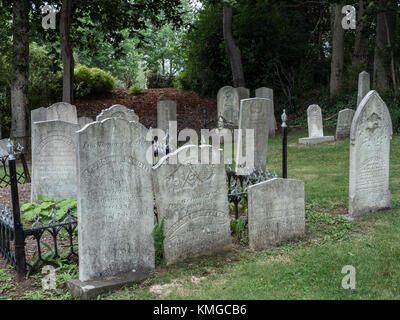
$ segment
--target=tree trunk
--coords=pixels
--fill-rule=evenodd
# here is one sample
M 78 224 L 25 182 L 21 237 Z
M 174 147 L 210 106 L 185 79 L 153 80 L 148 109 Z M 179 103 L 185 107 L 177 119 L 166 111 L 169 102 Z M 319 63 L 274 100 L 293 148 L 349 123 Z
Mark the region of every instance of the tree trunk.
M 240 50 L 235 44 L 232 33 L 232 7 L 224 5 L 223 10 L 223 32 L 226 48 L 227 53 L 230 59 L 231 69 L 232 70 L 233 82 L 234 87 L 245 87 L 245 80 L 243 70 Z
M 365 23 L 362 20 L 365 13 L 365 8 L 367 7 L 369 0 L 359 0 L 359 7 L 357 15 L 357 21 L 356 36 L 353 54 L 352 64 L 353 68 L 351 69 L 355 70 L 357 75 L 363 70 L 365 70 L 367 65 L 368 59 L 368 53 L 369 45 L 368 36 Z
M 341 12 L 343 5 L 339 3 L 335 4 L 334 19 L 332 31 L 332 56 L 331 65 L 330 88 L 330 95 L 333 96 L 338 90 L 341 86 L 342 82 L 343 67 L 344 61 L 344 30 L 342 26 L 342 20 L 344 16 Z
M 29 60 L 29 2 L 25 0 L 15 0 L 13 6 L 13 62 L 15 77 L 11 84 L 11 107 L 12 119 L 10 136 L 16 143 L 20 143 L 22 147 L 26 147 L 26 111 L 28 108 L 28 82 Z
M 395 70 L 395 62 L 393 54 L 393 47 L 397 15 L 395 11 L 396 9 L 396 1 L 385 0 L 381 0 L 379 4 L 387 9 L 385 11 L 378 13 L 377 17 L 376 32 L 376 41 L 374 59 L 374 88 L 380 90 L 385 91 L 391 89 L 391 83 L 395 91 L 397 84 Z
M 72 21 L 72 0 L 63 0 L 60 18 L 60 39 L 61 51 L 63 67 L 63 102 L 73 103 L 73 86 L 74 64 L 73 52 L 72 48 L 72 44 L 70 36 L 70 28 Z

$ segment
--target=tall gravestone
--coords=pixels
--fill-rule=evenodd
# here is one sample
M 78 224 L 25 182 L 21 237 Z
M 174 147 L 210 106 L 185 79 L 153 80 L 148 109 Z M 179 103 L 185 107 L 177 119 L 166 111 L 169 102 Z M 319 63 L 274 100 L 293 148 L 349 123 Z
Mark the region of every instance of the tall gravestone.
M 239 97 L 239 101 L 241 100 L 250 98 L 250 90 L 248 88 L 242 87 L 237 87 L 236 89 L 238 93 Z
M 268 143 L 268 134 L 269 130 L 268 121 L 268 113 L 269 115 L 273 106 L 272 100 L 260 98 L 253 98 L 249 99 L 241 100 L 239 127 L 242 131 L 242 133 L 239 137 L 238 145 L 236 153 L 236 164 L 238 169 L 244 162 L 240 159 L 243 155 L 247 157 L 249 152 L 253 153 L 254 157 L 254 169 L 258 170 L 259 169 L 265 170 L 266 166 Z M 246 136 L 251 133 L 245 130 L 253 130 L 254 134 L 254 150 L 248 147 Z
M 299 180 L 281 179 L 277 178 L 248 187 L 248 220 L 249 240 L 250 248 L 258 250 L 266 249 L 270 246 L 291 238 L 304 234 L 305 230 L 305 214 L 304 191 L 304 182 Z
M 338 116 L 336 132 L 336 140 L 342 140 L 346 139 L 350 137 L 350 132 L 351 126 L 355 111 L 351 109 L 344 109 L 339 112 Z
M 31 201 L 37 201 L 39 194 L 52 198 L 57 197 L 72 198 L 76 198 L 77 194 L 76 169 L 76 150 L 75 139 L 76 131 L 80 129 L 78 124 L 55 120 L 56 121 L 49 121 L 35 122 L 32 134 L 32 173 L 31 196 Z
M 317 105 L 310 105 L 307 111 L 308 130 L 309 136 L 308 138 L 300 138 L 299 141 L 300 144 L 306 144 L 308 145 L 321 143 L 326 142 L 334 141 L 334 136 L 323 136 L 323 130 L 322 115 L 321 108 Z
M 74 124 L 78 124 L 77 111 L 75 106 L 65 102 L 60 102 L 54 104 L 47 108 L 42 107 L 31 111 L 31 127 L 32 129 L 35 122 L 56 120 L 73 123 Z
M 79 192 L 78 196 L 79 278 L 82 282 L 110 277 L 127 273 L 128 277 L 138 280 L 145 278 L 154 268 L 155 261 L 153 236 L 154 220 L 153 210 L 154 206 L 151 178 L 151 166 L 146 159 L 146 153 L 151 147 L 151 143 L 146 141 L 147 129 L 138 122 L 131 122 L 118 118 L 109 118 L 100 122 L 94 122 L 77 132 L 78 157 L 78 180 Z
M 139 122 L 139 118 L 135 113 L 135 111 L 124 106 L 119 104 L 116 104 L 107 109 L 103 110 L 102 111 L 96 118 L 96 121 L 100 121 L 104 120 L 108 118 L 119 118 L 123 119 L 127 121 L 132 121 Z
M 177 121 L 177 105 L 175 101 L 165 99 L 163 100 L 159 100 L 157 103 L 157 128 L 162 130 L 165 134 L 169 128 L 169 122 L 172 121 Z
M 210 146 L 198 146 L 188 145 L 180 148 L 174 152 L 178 159 L 178 164 L 173 165 L 168 163 L 168 158 L 175 155 L 171 154 L 163 158 L 153 169 L 154 173 L 153 178 L 157 210 L 160 221 L 164 219 L 164 257 L 169 265 L 185 259 L 205 255 L 210 255 L 229 250 L 231 246 L 229 207 L 227 199 L 226 172 L 222 157 L 222 150 L 217 149 Z M 213 164 L 212 159 L 217 159 L 218 164 Z M 209 159 L 207 164 L 203 163 L 205 159 Z M 202 158 L 203 162 L 198 161 Z
M 274 96 L 273 89 L 265 87 L 262 87 L 257 89 L 256 88 L 255 95 L 257 98 L 264 98 L 272 100 L 273 103 L 274 101 Z M 268 114 L 269 123 L 268 121 L 269 127 L 269 137 L 275 137 L 276 129 L 277 131 L 277 124 L 274 112 L 274 102 L 273 104 L 272 110 L 273 111 Z
M 376 91 L 370 91 L 363 99 L 358 107 L 353 120 L 350 137 L 350 169 L 349 192 L 349 213 L 351 217 L 357 217 L 367 213 L 390 208 L 391 204 L 389 186 L 389 173 L 390 141 L 392 137 L 392 124 L 389 112 L 386 105 L 379 95 Z
M 240 100 L 238 92 L 236 89 L 230 86 L 225 86 L 218 91 L 217 102 L 218 116 L 222 116 L 231 126 L 236 127 L 238 126 L 239 116 Z
M 365 71 L 364 71 L 359 74 L 358 85 L 357 105 L 358 106 L 361 102 L 362 100 L 365 96 L 370 90 L 370 74 Z
M 81 129 L 86 125 L 94 121 L 92 118 L 88 117 L 79 117 L 78 119 L 78 123 Z

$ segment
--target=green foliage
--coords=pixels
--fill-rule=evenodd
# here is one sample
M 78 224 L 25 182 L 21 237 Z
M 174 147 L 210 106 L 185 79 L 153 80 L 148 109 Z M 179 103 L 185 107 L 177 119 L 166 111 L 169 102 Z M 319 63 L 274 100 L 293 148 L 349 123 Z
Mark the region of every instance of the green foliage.
M 174 76 L 170 74 L 163 75 L 158 72 L 151 72 L 147 74 L 147 87 L 150 88 L 167 88 L 174 87 Z
M 83 65 L 78 64 L 74 70 L 74 83 L 75 87 L 76 97 L 80 97 L 92 94 L 112 91 L 115 87 L 115 80 L 113 76 L 108 72 L 106 72 L 98 68 L 89 68 Z
M 243 219 L 239 218 L 237 219 L 231 219 L 230 224 L 230 226 L 232 234 L 237 236 L 239 240 L 243 243 L 248 243 L 248 234 L 246 229 L 246 225 Z
M 141 88 L 139 84 L 136 84 L 132 85 L 129 89 L 129 94 L 134 95 L 138 95 L 143 93 L 143 88 Z
M 163 230 L 164 226 L 165 218 L 163 219 L 162 220 L 159 224 L 156 220 L 153 232 L 154 241 L 155 255 L 155 261 L 157 265 L 161 264 L 163 260 L 163 242 L 165 237 L 163 232 L 165 231 Z
M 57 198 L 51 199 L 45 196 L 39 195 L 38 198 L 38 202 L 28 202 L 23 204 L 20 209 L 22 214 L 22 221 L 25 226 L 30 226 L 32 222 L 33 218 L 36 213 L 40 215 L 42 223 L 46 224 L 50 222 L 49 213 L 54 209 L 56 216 L 57 222 L 63 219 L 67 210 L 71 209 L 75 217 L 77 213 L 77 199 L 61 198 Z

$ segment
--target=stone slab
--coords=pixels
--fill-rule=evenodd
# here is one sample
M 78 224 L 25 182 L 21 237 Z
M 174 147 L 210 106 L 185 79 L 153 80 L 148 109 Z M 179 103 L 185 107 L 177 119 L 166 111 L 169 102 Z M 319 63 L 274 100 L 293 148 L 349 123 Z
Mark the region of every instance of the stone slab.
M 217 97 L 217 104 L 218 116 L 221 116 L 227 121 L 234 127 L 238 127 L 239 118 L 240 100 L 238 91 L 234 88 L 230 86 L 226 86 L 221 88 L 218 92 Z
M 300 138 L 299 140 L 299 144 L 309 145 L 313 145 L 327 142 L 331 142 L 335 141 L 335 137 L 333 136 L 323 136 L 323 137 L 305 138 Z
M 108 118 L 118 118 L 123 119 L 127 121 L 131 121 L 138 122 L 139 118 L 136 114 L 134 110 L 130 109 L 125 106 L 118 104 L 116 104 L 107 109 L 102 110 L 100 114 L 96 117 L 96 121 L 100 121 L 104 120 Z

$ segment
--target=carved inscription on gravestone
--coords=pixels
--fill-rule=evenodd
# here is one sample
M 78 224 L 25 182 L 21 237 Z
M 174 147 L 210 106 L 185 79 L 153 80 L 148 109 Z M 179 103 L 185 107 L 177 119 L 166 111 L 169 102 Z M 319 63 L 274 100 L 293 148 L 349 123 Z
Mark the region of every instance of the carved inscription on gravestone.
M 361 102 L 354 117 L 351 129 L 350 140 L 350 171 L 349 194 L 349 214 L 354 217 L 384 209 L 390 208 L 389 173 L 390 145 L 390 141 L 392 137 L 392 124 L 389 112 L 386 105 L 379 95 L 376 91 L 370 91 Z
M 136 273 L 141 275 L 150 273 L 154 268 L 154 245 L 152 232 L 154 227 L 153 202 L 153 195 L 151 181 L 151 166 L 146 160 L 146 152 L 151 146 L 150 142 L 145 141 L 147 130 L 144 126 L 137 122 L 130 122 L 117 118 L 111 118 L 98 122 L 94 122 L 78 132 L 78 173 L 79 193 L 78 198 L 79 254 L 79 278 L 82 282 L 127 272 Z
M 226 174 L 224 165 L 222 161 L 222 151 L 205 145 L 200 147 L 196 146 L 183 146 L 175 152 L 180 160 L 176 165 L 168 164 L 168 159 L 171 155 L 164 157 L 154 168 L 153 180 L 155 187 L 156 204 L 160 221 L 164 219 L 164 253 L 167 263 L 171 264 L 188 258 L 205 255 L 210 255 L 230 249 L 231 244 L 230 229 L 230 221 L 228 213 L 229 205 L 227 199 Z M 220 164 L 195 164 L 203 151 L 207 152 L 208 156 L 221 159 Z M 181 160 L 181 155 L 190 152 L 190 156 L 185 157 L 185 164 Z

